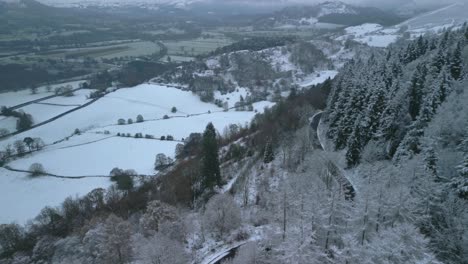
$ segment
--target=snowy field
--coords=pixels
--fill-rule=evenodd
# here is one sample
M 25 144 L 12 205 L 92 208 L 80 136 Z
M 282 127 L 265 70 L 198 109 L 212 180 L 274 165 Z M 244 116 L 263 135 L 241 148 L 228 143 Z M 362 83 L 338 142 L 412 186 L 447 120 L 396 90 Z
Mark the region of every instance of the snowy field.
M 460 25 L 467 21 L 468 21 L 468 3 L 459 2 L 442 8 L 437 10 L 432 11 L 418 16 L 402 23 L 400 26 L 408 26 L 409 32 L 416 33 L 424 33 L 429 31 L 436 32 L 444 28 L 448 28 L 454 26 Z
M 50 86 L 52 87 L 51 92 L 47 92 L 46 86 L 41 86 L 37 88 L 37 94 L 31 94 L 31 91 L 27 89 L 25 90 L 21 90 L 16 92 L 12 92 L 0 93 L 0 106 L 5 106 L 9 107 L 13 106 L 30 101 L 53 95 L 54 88 L 64 86 L 71 85 L 74 89 L 79 87 L 79 86 L 83 81 L 84 80 L 78 81 L 57 84 Z
M 177 142 L 117 137 L 105 137 L 101 135 L 89 135 L 87 134 L 83 136 L 93 143 L 81 145 L 72 138 L 64 144 L 59 144 L 33 155 L 8 163 L 12 168 L 27 170 L 32 163 L 41 163 L 47 171 L 57 175 L 72 176 L 108 175 L 111 170 L 116 167 L 124 169 L 134 169 L 138 174 L 147 175 L 151 175 L 155 174 L 154 165 L 155 158 L 158 153 L 163 153 L 173 158 L 175 149 Z M 79 144 L 74 147 L 73 144 Z
M 9 131 L 10 132 L 12 132 L 16 130 L 16 122 L 17 122 L 16 118 L 12 117 L 10 117 L 0 116 L 0 129 L 5 129 Z
M 329 78 L 333 79 L 338 73 L 338 71 L 330 70 L 326 71 L 321 71 L 317 73 L 314 73 L 308 76 L 301 82 L 298 84 L 302 87 L 306 87 L 319 84 L 324 82 Z
M 361 24 L 363 25 L 349 27 L 345 29 L 346 34 L 338 38 L 338 40 L 345 40 L 349 38 L 353 39 L 353 40 L 363 44 L 366 44 L 372 47 L 386 47 L 397 40 L 400 36 L 397 28 L 385 28 L 378 24 L 373 24 L 367 23 L 369 24 Z
M 47 205 L 52 206 L 57 206 L 61 204 L 67 196 L 81 196 L 86 194 L 96 188 L 105 188 L 111 184 L 108 178 L 89 178 L 85 179 L 69 180 L 47 177 L 33 179 L 21 173 L 11 172 L 0 167 L 0 191 L 2 195 L 2 199 L 0 199 L 0 209 L 2 212 L 0 215 L 0 224 L 14 222 L 21 224 L 25 224 L 29 220 L 37 216 L 41 209 Z
M 244 125 L 250 122 L 257 112 L 263 112 L 265 107 L 271 107 L 274 103 L 264 101 L 253 104 L 255 112 L 242 112 L 231 110 L 227 112 L 213 104 L 201 102 L 199 97 L 189 92 L 152 84 L 143 84 L 132 88 L 121 89 L 107 95 L 91 105 L 42 126 L 1 141 L 0 148 L 26 137 L 41 137 L 47 145 L 43 150 L 13 161 L 8 164 L 11 168 L 27 170 L 32 163 L 40 162 L 49 173 L 64 176 L 93 176 L 108 175 L 113 168 L 132 169 L 143 175 L 155 175 L 154 162 L 157 154 L 162 153 L 174 158 L 177 141 L 187 137 L 194 132 L 203 132 L 208 122 L 212 122 L 220 134 L 230 124 L 239 124 Z M 0 191 L 8 198 L 0 201 L 0 210 L 6 213 L 0 217 L 0 223 L 15 221 L 23 223 L 37 215 L 44 206 L 58 206 L 67 196 L 83 195 L 96 188 L 107 188 L 111 183 L 108 178 L 90 178 L 79 180 L 70 179 L 68 180 L 46 177 L 31 179 L 24 173 L 17 173 L 0 169 Z M 76 97 L 58 97 L 43 102 L 50 104 L 69 105 L 63 106 L 36 104 L 27 106 L 25 110 L 39 118 L 45 119 L 69 107 L 73 108 L 86 102 L 86 94 L 77 93 Z M 162 141 L 154 139 L 141 139 L 118 137 L 117 133 L 129 133 L 133 136 L 137 133 L 149 134 L 158 138 L 162 136 L 173 135 L 176 141 Z M 224 95 L 216 94 L 216 98 L 226 101 L 238 101 L 240 96 L 247 96 L 247 89 L 240 88 L 236 92 Z M 138 114 L 143 115 L 145 122 L 122 125 L 116 125 L 119 118 L 136 120 Z M 0 126 L 13 126 L 16 121 L 5 118 L 0 120 Z M 30 100 L 29 94 L 19 92 L 15 95 L 26 95 L 28 99 L 15 98 L 17 103 Z M 77 127 L 83 134 L 70 136 Z M 172 113 L 171 108 L 176 107 L 178 112 Z M 163 119 L 163 115 L 168 115 L 170 119 Z M 12 200 L 16 206 L 12 208 Z
M 194 96 L 191 92 L 182 91 L 174 88 L 169 88 L 156 85 L 145 84 L 132 88 L 125 88 L 109 94 L 87 107 L 74 112 L 55 121 L 0 142 L 0 147 L 19 139 L 27 137 L 41 137 L 47 145 L 51 143 L 69 136 L 78 128 L 82 131 L 86 131 L 95 128 L 117 124 L 118 119 L 122 118 L 126 120 L 130 118 L 136 121 L 136 117 L 140 114 L 146 119 L 156 119 L 161 118 L 165 115 L 171 115 L 171 109 L 174 105 L 180 111 L 176 114 L 186 115 L 211 111 L 220 111 L 223 110 L 214 105 L 201 102 L 198 97 Z

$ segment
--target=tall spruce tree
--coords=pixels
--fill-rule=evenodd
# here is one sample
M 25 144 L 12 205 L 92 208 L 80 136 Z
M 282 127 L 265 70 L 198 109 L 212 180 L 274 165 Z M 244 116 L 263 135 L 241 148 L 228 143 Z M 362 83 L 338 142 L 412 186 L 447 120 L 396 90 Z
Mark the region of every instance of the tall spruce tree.
M 351 168 L 352 167 L 356 166 L 360 162 L 362 146 L 361 139 L 361 131 L 359 121 L 357 121 L 354 130 L 349 139 L 348 144 L 348 148 L 346 154 L 346 158 L 347 166 Z
M 408 93 L 409 101 L 409 113 L 414 121 L 420 112 L 422 101 L 423 100 L 424 82 L 426 75 L 427 70 L 424 65 L 418 65 L 417 69 L 412 78 Z
M 264 163 L 266 164 L 271 163 L 274 159 L 275 158 L 271 141 L 270 139 L 266 144 L 264 154 Z
M 438 157 L 436 152 L 433 146 L 431 144 L 424 149 L 424 154 L 425 170 L 432 176 L 436 178 L 438 178 L 438 168 L 437 170 Z
M 457 43 L 457 44 L 455 49 L 451 55 L 450 62 L 450 70 L 452 78 L 457 81 L 461 79 L 462 75 L 462 66 L 463 64 L 461 56 L 462 56 L 462 52 L 461 43 Z
M 455 189 L 459 197 L 466 199 L 468 199 L 468 154 L 466 154 L 463 163 L 461 164 L 457 167 L 458 171 L 458 176 L 453 179 L 453 186 Z
M 202 169 L 201 167 L 202 185 L 204 189 L 213 190 L 215 186 L 221 186 L 222 184 L 219 162 L 218 150 L 217 135 L 216 131 L 212 123 L 209 123 L 206 128 L 203 134 L 202 145 Z

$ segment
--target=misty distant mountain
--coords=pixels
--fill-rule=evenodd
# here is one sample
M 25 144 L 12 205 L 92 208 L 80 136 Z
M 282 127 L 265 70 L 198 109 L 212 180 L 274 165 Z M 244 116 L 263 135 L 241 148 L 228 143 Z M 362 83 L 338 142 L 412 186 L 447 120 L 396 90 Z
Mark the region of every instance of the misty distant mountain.
M 258 21 L 258 25 L 284 25 L 288 24 L 297 25 L 303 25 L 309 23 L 314 23 L 319 22 L 336 24 L 350 26 L 359 25 L 365 23 L 375 23 L 383 25 L 393 25 L 399 23 L 404 19 L 401 16 L 372 7 L 360 7 L 348 4 L 338 1 L 328 1 L 323 3 L 311 6 L 294 6 L 288 7 L 276 12 L 271 16 L 265 17 Z

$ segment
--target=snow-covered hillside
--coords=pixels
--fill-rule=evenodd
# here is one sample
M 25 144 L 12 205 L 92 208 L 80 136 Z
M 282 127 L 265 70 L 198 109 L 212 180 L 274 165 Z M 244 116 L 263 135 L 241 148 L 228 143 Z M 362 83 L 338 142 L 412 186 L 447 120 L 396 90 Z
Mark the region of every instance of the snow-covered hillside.
M 460 26 L 465 22 L 468 21 L 468 3 L 464 2 L 458 2 L 447 6 L 418 16 L 414 18 L 408 20 L 400 24 L 399 27 L 408 27 L 408 31 L 413 34 L 419 35 L 427 32 L 431 32 L 436 33 L 445 28 L 448 28 Z
M 143 84 L 136 87 L 121 89 L 107 95 L 91 105 L 44 125 L 12 137 L 0 141 L 1 150 L 18 140 L 22 141 L 25 137 L 42 138 L 46 144 L 45 149 L 7 163 L 13 169 L 28 170 L 32 163 L 41 163 L 47 172 L 62 176 L 105 176 L 114 168 L 133 169 L 141 175 L 155 175 L 154 162 L 157 154 L 162 153 L 174 159 L 176 145 L 193 132 L 203 132 L 208 122 L 212 122 L 220 134 L 230 124 L 244 125 L 250 122 L 254 116 L 274 104 L 269 102 L 258 102 L 253 105 L 254 111 L 225 111 L 213 104 L 201 102 L 197 96 L 187 91 L 151 84 Z M 0 193 L 8 193 L 8 199 L 2 199 L 0 210 L 7 213 L 0 217 L 0 223 L 14 221 L 23 222 L 33 217 L 46 205 L 56 206 L 69 196 L 82 195 L 96 188 L 105 188 L 111 185 L 109 178 L 57 179 L 48 177 L 31 179 L 24 173 L 12 172 L 1 169 L 0 174 Z M 34 104 L 24 108 L 39 118 L 48 118 L 61 112 L 54 112 L 58 106 Z M 50 103 L 64 104 L 77 103 L 83 99 L 84 89 L 74 97 L 58 97 L 50 99 Z M 21 102 L 31 99 L 30 94 L 19 92 L 15 94 L 20 98 L 14 98 L 14 94 L 7 94 L 12 101 Z M 244 93 L 234 92 L 216 97 L 222 100 L 236 100 Z M 15 121 L 3 117 L 0 124 L 14 126 Z M 169 136 L 174 136 L 174 141 L 158 140 L 163 136 Z M 118 118 L 124 119 L 127 125 L 117 125 Z M 146 138 L 134 138 L 136 133 L 142 133 Z M 139 114 L 144 117 L 144 122 L 136 122 Z M 17 201 L 15 208 L 11 207 L 11 201 Z M 72 136 L 76 128 L 81 133 Z M 128 119 L 133 119 L 133 124 L 127 123 Z M 60 189 L 53 192 L 51 186 Z M 176 113 L 172 111 L 173 106 L 177 108 Z M 40 197 L 31 201 L 30 197 Z

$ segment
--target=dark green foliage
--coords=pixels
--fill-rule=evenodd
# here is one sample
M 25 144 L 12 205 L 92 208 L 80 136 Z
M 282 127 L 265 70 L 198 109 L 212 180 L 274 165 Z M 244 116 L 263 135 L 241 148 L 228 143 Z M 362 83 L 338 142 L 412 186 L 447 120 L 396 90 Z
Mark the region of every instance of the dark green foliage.
M 122 71 L 119 72 L 118 81 L 125 86 L 134 86 L 139 84 L 150 79 L 160 75 L 165 72 L 173 68 L 173 65 L 169 64 L 158 63 L 145 61 L 133 61 L 124 66 Z
M 144 122 L 144 119 L 142 115 L 138 115 L 136 119 L 136 122 L 139 123 Z
M 266 164 L 271 163 L 275 158 L 275 157 L 272 144 L 271 141 L 267 141 L 267 143 L 265 147 L 264 154 L 263 162 Z
M 414 41 L 409 42 L 406 48 L 392 47 L 384 54 L 380 53 L 371 54 L 368 60 L 351 61 L 345 65 L 332 84 L 333 90 L 325 117 L 329 125 L 327 135 L 335 145 L 336 150 L 347 148 L 347 159 L 349 167 L 359 164 L 360 150 L 364 148 L 370 140 L 379 140 L 386 143 L 385 153 L 388 158 L 392 158 L 396 161 L 406 158 L 411 158 L 423 150 L 421 139 L 424 135 L 424 129 L 428 126 L 440 107 L 454 89 L 456 79 L 463 80 L 463 70 L 457 65 L 464 65 L 463 57 L 459 55 L 468 43 L 455 40 L 460 39 L 461 30 L 445 32 L 442 36 L 420 37 Z
M 32 145 L 34 142 L 34 141 L 31 137 L 27 137 L 23 139 L 23 141 L 29 149 L 31 152 Z
M 111 179 L 111 181 L 116 182 L 117 186 L 118 189 L 121 190 L 128 191 L 133 189 L 134 185 L 133 177 L 138 175 L 135 171 L 131 170 L 123 170 L 118 168 L 114 168 L 110 173 Z
M 455 190 L 459 197 L 468 200 L 468 140 L 465 140 L 462 145 L 462 150 L 464 153 L 464 158 L 462 162 L 457 168 L 458 175 L 453 179 L 452 180 L 452 186 Z M 463 149 L 464 146 L 467 149 Z
M 360 134 L 360 128 L 358 124 L 354 129 L 353 134 L 351 134 L 350 139 L 348 142 L 346 157 L 347 166 L 350 168 L 355 166 L 360 163 L 362 146 Z
M 461 43 L 457 43 L 457 45 L 451 56 L 450 61 L 450 69 L 451 75 L 453 79 L 458 81 L 461 78 L 463 69 L 463 63 L 461 57 L 462 47 Z
M 202 143 L 202 163 L 200 172 L 202 177 L 202 183 L 203 189 L 213 190 L 217 186 L 221 186 L 222 182 L 219 164 L 218 150 L 217 135 L 216 131 L 212 123 L 209 123 L 206 128 L 203 134 Z
M 17 121 L 16 127 L 18 131 L 21 131 L 29 129 L 33 124 L 33 119 L 31 115 L 25 113 L 21 113 L 23 114 L 19 115 L 19 119 Z
M 316 67 L 327 64 L 329 61 L 322 51 L 320 50 L 314 45 L 308 42 L 301 42 L 291 46 L 291 55 L 290 60 L 297 65 L 306 73 L 312 73 Z
M 414 121 L 418 115 L 419 115 L 423 98 L 424 86 L 424 82 L 426 75 L 426 69 L 424 65 L 419 65 L 415 73 L 412 78 L 408 93 L 409 101 L 409 113 Z
M 209 55 L 218 55 L 226 53 L 229 53 L 242 50 L 257 51 L 273 47 L 284 46 L 290 43 L 294 43 L 297 40 L 296 37 L 290 36 L 285 36 L 281 37 L 255 37 L 247 39 L 242 40 L 233 44 L 217 49 Z

